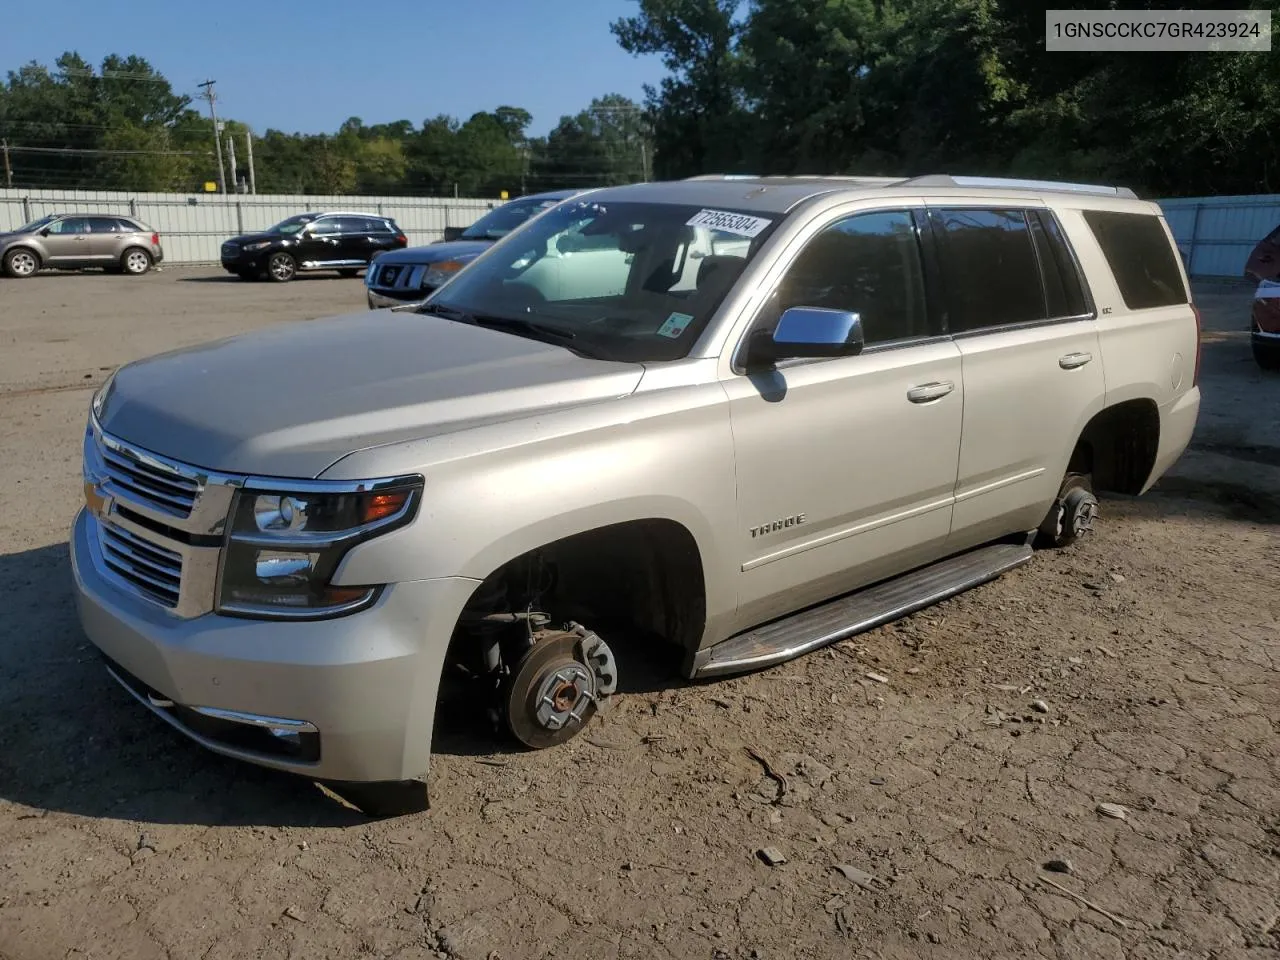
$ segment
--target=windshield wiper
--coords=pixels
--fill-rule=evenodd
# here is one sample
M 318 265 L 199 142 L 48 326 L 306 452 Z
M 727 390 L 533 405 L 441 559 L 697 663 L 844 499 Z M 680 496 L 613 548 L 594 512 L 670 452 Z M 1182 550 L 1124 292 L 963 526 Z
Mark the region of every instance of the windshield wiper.
M 574 340 L 578 334 L 562 328 L 522 318 L 514 318 L 491 316 L 476 316 L 472 321 L 477 325 L 522 335 L 535 334 L 539 337 L 552 338 L 556 341 L 567 341 Z
M 585 356 L 599 358 L 599 354 L 577 345 L 567 346 L 578 337 L 576 333 L 560 327 L 523 318 L 473 314 L 458 308 L 436 303 L 426 303 L 418 306 L 417 312 L 435 315 L 454 321 L 496 330 L 540 341 L 564 346 Z

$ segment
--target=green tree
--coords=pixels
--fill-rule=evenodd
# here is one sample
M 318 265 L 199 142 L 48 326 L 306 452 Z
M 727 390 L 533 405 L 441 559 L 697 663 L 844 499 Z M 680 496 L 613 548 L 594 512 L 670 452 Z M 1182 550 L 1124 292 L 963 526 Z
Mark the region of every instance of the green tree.
M 742 0 L 638 0 L 639 13 L 613 22 L 612 29 L 622 48 L 634 54 L 658 54 L 669 73 L 658 88 L 646 87 L 646 104 L 650 111 L 654 142 L 654 171 L 658 178 L 684 177 L 710 170 L 724 172 L 741 170 L 745 144 L 752 138 L 754 123 L 745 109 L 740 79 L 741 61 L 737 48 L 740 26 L 735 20 Z

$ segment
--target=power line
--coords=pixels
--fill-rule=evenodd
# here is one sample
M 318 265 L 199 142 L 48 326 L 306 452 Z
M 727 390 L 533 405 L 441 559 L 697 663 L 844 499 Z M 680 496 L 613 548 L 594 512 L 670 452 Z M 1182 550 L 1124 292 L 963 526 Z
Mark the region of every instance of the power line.
M 59 68 L 55 73 L 67 77 L 82 77 L 92 79 L 103 79 L 124 80 L 169 85 L 169 81 L 166 78 L 143 74 L 134 74 L 121 71 L 104 71 L 97 73 L 90 69 L 86 70 L 65 69 Z
M 9 151 L 14 153 L 63 154 L 82 154 L 116 156 L 185 156 L 206 157 L 212 155 L 207 151 L 203 152 L 181 151 L 147 150 L 126 150 L 95 148 L 39 147 L 9 146 Z

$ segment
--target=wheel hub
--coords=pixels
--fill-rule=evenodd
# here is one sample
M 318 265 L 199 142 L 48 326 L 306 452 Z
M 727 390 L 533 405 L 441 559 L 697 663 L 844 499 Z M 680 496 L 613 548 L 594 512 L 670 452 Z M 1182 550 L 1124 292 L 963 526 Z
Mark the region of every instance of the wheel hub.
M 603 700 L 616 687 L 616 670 L 608 647 L 594 634 L 576 629 L 538 631 L 533 644 L 523 655 L 504 684 L 504 704 L 507 727 L 520 742 L 533 749 L 541 749 L 565 742 L 585 728 Z M 590 651 L 584 651 L 585 641 L 589 643 Z
M 545 672 L 537 690 L 535 721 L 547 731 L 559 731 L 568 724 L 581 724 L 586 710 L 596 699 L 593 678 L 590 672 L 581 664 L 573 662 Z

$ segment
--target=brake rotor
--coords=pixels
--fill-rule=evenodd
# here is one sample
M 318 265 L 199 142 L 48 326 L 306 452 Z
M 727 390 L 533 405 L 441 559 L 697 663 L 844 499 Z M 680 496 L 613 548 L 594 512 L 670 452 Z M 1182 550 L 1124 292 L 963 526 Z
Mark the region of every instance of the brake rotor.
M 505 701 L 507 725 L 515 737 L 529 748 L 542 749 L 566 742 L 583 729 L 597 710 L 598 697 L 596 677 L 592 669 L 578 659 L 577 648 L 581 638 L 577 634 L 555 631 L 537 642 L 520 660 L 508 683 Z

